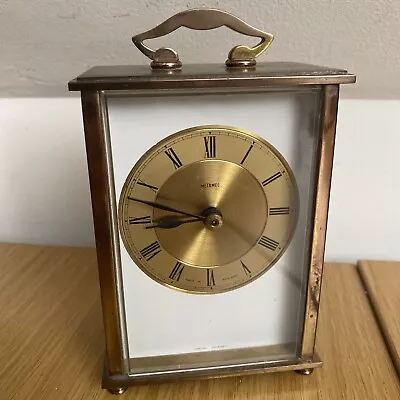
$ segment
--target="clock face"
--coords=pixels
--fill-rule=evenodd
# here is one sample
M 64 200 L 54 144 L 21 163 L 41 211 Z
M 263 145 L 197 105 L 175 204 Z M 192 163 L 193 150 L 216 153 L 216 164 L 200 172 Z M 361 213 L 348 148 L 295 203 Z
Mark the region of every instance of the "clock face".
M 284 253 L 292 237 L 297 222 L 298 206 L 298 192 L 294 176 L 287 163 L 279 152 L 267 142 L 254 134 L 233 127 L 212 125 L 195 127 L 178 132 L 166 138 L 147 151 L 133 167 L 124 184 L 119 201 L 118 218 L 121 237 L 128 253 L 141 270 L 154 280 L 166 286 L 191 293 L 208 294 L 224 292 L 243 286 L 265 273 Z

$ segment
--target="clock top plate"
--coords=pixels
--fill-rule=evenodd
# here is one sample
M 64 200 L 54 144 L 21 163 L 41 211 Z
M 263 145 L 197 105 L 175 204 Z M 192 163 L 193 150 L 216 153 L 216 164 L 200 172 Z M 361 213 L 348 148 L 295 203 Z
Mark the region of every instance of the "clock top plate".
M 154 70 L 145 65 L 139 66 L 122 65 L 118 66 L 95 66 L 69 82 L 69 91 L 94 90 L 136 90 L 134 91 L 161 89 L 212 89 L 216 88 L 234 90 L 253 89 L 267 87 L 304 85 L 338 84 L 354 83 L 356 79 L 355 75 L 348 72 L 347 70 L 293 62 L 267 62 L 259 63 L 253 68 L 246 69 L 238 68 L 228 68 L 223 64 L 184 64 L 181 70 Z

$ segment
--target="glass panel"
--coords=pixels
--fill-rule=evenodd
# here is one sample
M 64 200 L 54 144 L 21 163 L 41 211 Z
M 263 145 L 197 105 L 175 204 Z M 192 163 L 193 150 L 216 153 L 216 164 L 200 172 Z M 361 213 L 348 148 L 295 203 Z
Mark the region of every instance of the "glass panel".
M 240 94 L 139 96 L 108 96 L 109 127 L 116 199 L 118 203 L 124 183 L 133 167 L 146 151 L 168 135 L 194 126 L 215 124 L 233 126 L 253 133 L 268 141 L 279 151 L 291 168 L 297 184 L 299 195 L 299 212 L 298 221 L 292 240 L 283 255 L 273 267 L 253 282 L 229 292 L 211 295 L 190 294 L 164 286 L 151 279 L 136 266 L 120 238 L 119 248 L 121 261 L 128 350 L 131 373 L 173 369 L 179 366 L 192 367 L 223 363 L 228 365 L 239 363 L 296 359 L 301 344 L 302 326 L 308 270 L 308 255 L 312 219 L 311 206 L 314 193 L 313 184 L 319 128 L 320 90 L 312 88 L 298 90 Z

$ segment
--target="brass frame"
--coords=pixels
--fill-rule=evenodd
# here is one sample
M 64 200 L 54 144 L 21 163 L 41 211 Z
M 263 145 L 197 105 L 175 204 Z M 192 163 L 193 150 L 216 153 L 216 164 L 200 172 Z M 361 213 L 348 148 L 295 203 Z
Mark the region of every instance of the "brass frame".
M 146 91 L 157 90 L 158 92 L 176 90 L 180 91 L 187 90 L 200 92 L 222 90 L 232 92 L 245 90 L 249 91 L 293 86 L 328 85 L 355 83 L 355 75 L 344 70 L 299 63 L 287 62 L 271 62 L 269 63 L 259 63 L 254 69 L 238 68 L 230 69 L 218 64 L 187 64 L 179 71 L 153 70 L 146 66 L 112 66 L 106 67 L 98 66 L 92 68 L 69 82 L 69 90 L 87 91 L 91 90 L 98 91 Z
M 339 96 L 339 85 L 328 85 L 323 87 L 323 95 L 321 109 L 320 141 L 317 156 L 317 161 L 315 182 L 314 205 L 313 204 L 314 225 L 312 229 L 312 233 L 310 257 L 310 268 L 308 278 L 304 324 L 301 351 L 301 356 L 308 356 L 314 353 L 315 340 L 317 325 L 322 279 L 328 211 L 332 171 L 336 130 L 337 112 Z
M 229 89 L 225 85 L 229 82 L 224 80 L 222 86 L 229 92 L 234 92 L 238 86 L 252 92 L 261 88 L 276 90 L 277 82 L 279 87 L 292 87 L 298 85 L 313 85 L 322 89 L 322 97 L 320 113 L 319 144 L 316 163 L 315 188 L 313 203 L 313 223 L 309 260 L 308 280 L 303 323 L 303 329 L 300 354 L 298 360 L 286 360 L 271 362 L 240 368 L 222 367 L 210 374 L 203 370 L 175 374 L 159 373 L 152 376 L 130 376 L 124 357 L 124 333 L 121 323 L 121 300 L 118 293 L 119 276 L 116 266 L 118 262 L 112 230 L 112 214 L 110 184 L 110 170 L 107 164 L 107 144 L 104 139 L 104 132 L 108 129 L 106 95 L 103 89 L 116 90 L 144 90 L 143 80 L 136 83 L 125 77 L 118 79 L 118 84 L 113 80 L 86 80 L 82 82 L 70 81 L 70 90 L 81 90 L 82 107 L 95 232 L 106 347 L 106 356 L 102 384 L 103 388 L 114 390 L 134 384 L 196 378 L 208 378 L 291 370 L 299 370 L 305 372 L 322 365 L 314 349 L 317 326 L 322 277 L 329 198 L 336 128 L 337 109 L 339 94 L 339 83 L 351 83 L 355 81 L 354 75 L 344 73 L 328 77 L 315 75 L 307 77 L 285 77 L 283 73 L 278 81 L 271 81 L 267 76 L 262 79 L 245 77 L 239 81 L 231 81 Z M 204 77 L 203 83 L 195 82 L 189 78 L 184 86 L 173 85 L 175 89 L 183 88 L 200 94 L 204 88 L 210 88 L 215 82 Z M 152 91 L 166 88 L 167 84 L 162 80 L 158 85 L 146 86 Z
M 122 375 L 125 371 L 123 364 L 123 347 L 121 339 L 123 333 L 121 328 L 117 284 L 116 256 L 114 250 L 114 243 L 112 231 L 111 196 L 109 189 L 109 172 L 107 158 L 106 144 L 103 133 L 107 128 L 107 107 L 105 102 L 104 93 L 91 91 L 89 92 L 82 92 L 81 97 L 87 155 L 88 169 L 90 184 L 97 257 L 100 288 L 102 305 L 107 357 L 107 362 L 110 374 L 115 375 Z

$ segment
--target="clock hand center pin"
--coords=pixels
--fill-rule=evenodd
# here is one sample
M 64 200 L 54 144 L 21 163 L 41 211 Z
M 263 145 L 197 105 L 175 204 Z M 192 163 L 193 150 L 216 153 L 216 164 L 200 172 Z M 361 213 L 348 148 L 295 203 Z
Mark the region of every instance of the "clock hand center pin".
M 223 224 L 223 220 L 221 212 L 216 208 L 214 207 L 210 207 L 205 210 L 204 210 L 202 214 L 205 218 L 204 225 L 210 230 L 215 230 L 221 228 Z

